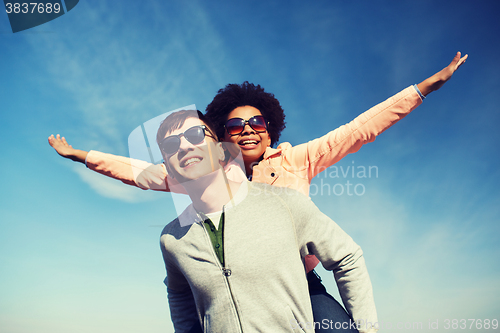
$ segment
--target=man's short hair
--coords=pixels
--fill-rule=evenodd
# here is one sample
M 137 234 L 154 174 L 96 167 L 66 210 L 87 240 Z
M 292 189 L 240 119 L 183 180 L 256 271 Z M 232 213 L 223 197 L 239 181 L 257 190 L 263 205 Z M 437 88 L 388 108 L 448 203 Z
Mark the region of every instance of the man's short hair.
M 158 144 L 165 138 L 166 134 L 171 132 L 182 127 L 185 122 L 187 118 L 197 118 L 201 120 L 207 127 L 207 131 L 213 136 L 216 141 L 219 141 L 216 135 L 212 129 L 213 127 L 211 123 L 207 118 L 201 111 L 197 110 L 182 110 L 180 111 L 174 112 L 167 116 L 162 122 L 157 132 L 156 140 Z

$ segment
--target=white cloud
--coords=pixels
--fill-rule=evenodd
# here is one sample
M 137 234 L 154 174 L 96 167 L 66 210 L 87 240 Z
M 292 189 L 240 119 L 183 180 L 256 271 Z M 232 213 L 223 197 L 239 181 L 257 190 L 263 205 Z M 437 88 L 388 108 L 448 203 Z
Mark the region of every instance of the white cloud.
M 201 97 L 209 101 L 219 87 L 221 73 L 230 70 L 224 62 L 224 47 L 219 36 L 212 26 L 209 18 L 200 6 L 187 4 L 186 8 L 178 9 L 182 15 L 178 17 L 176 12 L 170 12 L 165 4 L 151 12 L 144 8 L 137 14 L 130 7 L 130 2 L 109 4 L 101 2 L 95 4 L 80 4 L 78 9 L 67 14 L 72 20 L 66 30 L 44 35 L 25 35 L 34 53 L 45 66 L 49 77 L 32 79 L 51 83 L 49 89 L 60 88 L 58 94 L 70 97 L 69 110 L 59 116 L 60 120 L 75 119 L 72 129 L 62 128 L 58 131 L 69 130 L 81 134 L 77 140 L 83 147 L 123 155 L 128 152 L 126 139 L 131 130 L 151 118 L 184 105 L 192 104 Z M 127 201 L 139 200 L 127 186 L 78 169 L 79 176 L 101 195 Z M 144 3 L 140 6 L 158 6 L 158 3 Z M 150 13 L 163 13 L 152 17 Z M 144 24 L 146 20 L 155 24 Z
M 78 174 L 81 180 L 87 184 L 100 195 L 109 198 L 121 200 L 127 202 L 133 203 L 156 200 L 155 194 L 151 191 L 144 190 L 131 186 L 126 185 L 116 180 L 107 177 L 95 172 L 82 167 L 80 165 L 77 167 L 73 167 L 73 171 Z

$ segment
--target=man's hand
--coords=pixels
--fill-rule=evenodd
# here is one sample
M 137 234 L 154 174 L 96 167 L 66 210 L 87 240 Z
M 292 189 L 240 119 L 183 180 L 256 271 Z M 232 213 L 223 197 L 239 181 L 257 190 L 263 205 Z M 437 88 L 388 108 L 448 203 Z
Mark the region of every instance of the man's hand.
M 468 57 L 468 55 L 461 57 L 461 53 L 457 51 L 457 53 L 449 65 L 442 70 L 417 85 L 419 89 L 424 96 L 428 95 L 430 92 L 435 91 L 441 88 L 451 77 L 458 68 L 465 62 Z
M 54 135 L 49 136 L 48 140 L 49 144 L 53 147 L 60 156 L 70 159 L 77 162 L 85 163 L 86 155 L 87 157 L 87 152 L 81 150 L 75 149 L 67 143 L 66 139 L 58 134 L 54 138 Z

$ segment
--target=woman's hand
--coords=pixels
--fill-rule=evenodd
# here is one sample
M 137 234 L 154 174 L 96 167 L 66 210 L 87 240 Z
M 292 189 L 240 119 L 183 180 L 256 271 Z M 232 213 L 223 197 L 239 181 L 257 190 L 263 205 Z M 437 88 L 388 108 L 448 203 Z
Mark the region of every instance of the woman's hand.
M 67 143 L 66 139 L 58 134 L 54 138 L 54 135 L 49 136 L 48 140 L 49 144 L 53 147 L 60 156 L 70 159 L 74 161 L 84 163 L 87 156 L 88 152 L 76 149 Z
M 431 92 L 440 89 L 451 77 L 458 68 L 465 62 L 468 57 L 468 55 L 461 57 L 461 53 L 457 51 L 457 53 L 449 65 L 442 70 L 425 80 L 417 85 L 421 93 L 425 96 Z

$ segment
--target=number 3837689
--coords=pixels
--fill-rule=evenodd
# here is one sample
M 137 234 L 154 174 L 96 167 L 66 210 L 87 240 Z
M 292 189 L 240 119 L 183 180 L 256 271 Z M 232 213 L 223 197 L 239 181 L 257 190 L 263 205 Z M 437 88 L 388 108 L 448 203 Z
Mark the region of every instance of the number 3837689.
M 5 5 L 7 14 L 13 13 L 17 14 L 40 13 L 38 14 L 47 13 L 47 14 L 54 13 L 58 14 L 61 10 L 61 5 L 58 3 L 51 4 L 53 3 L 6 3 Z

